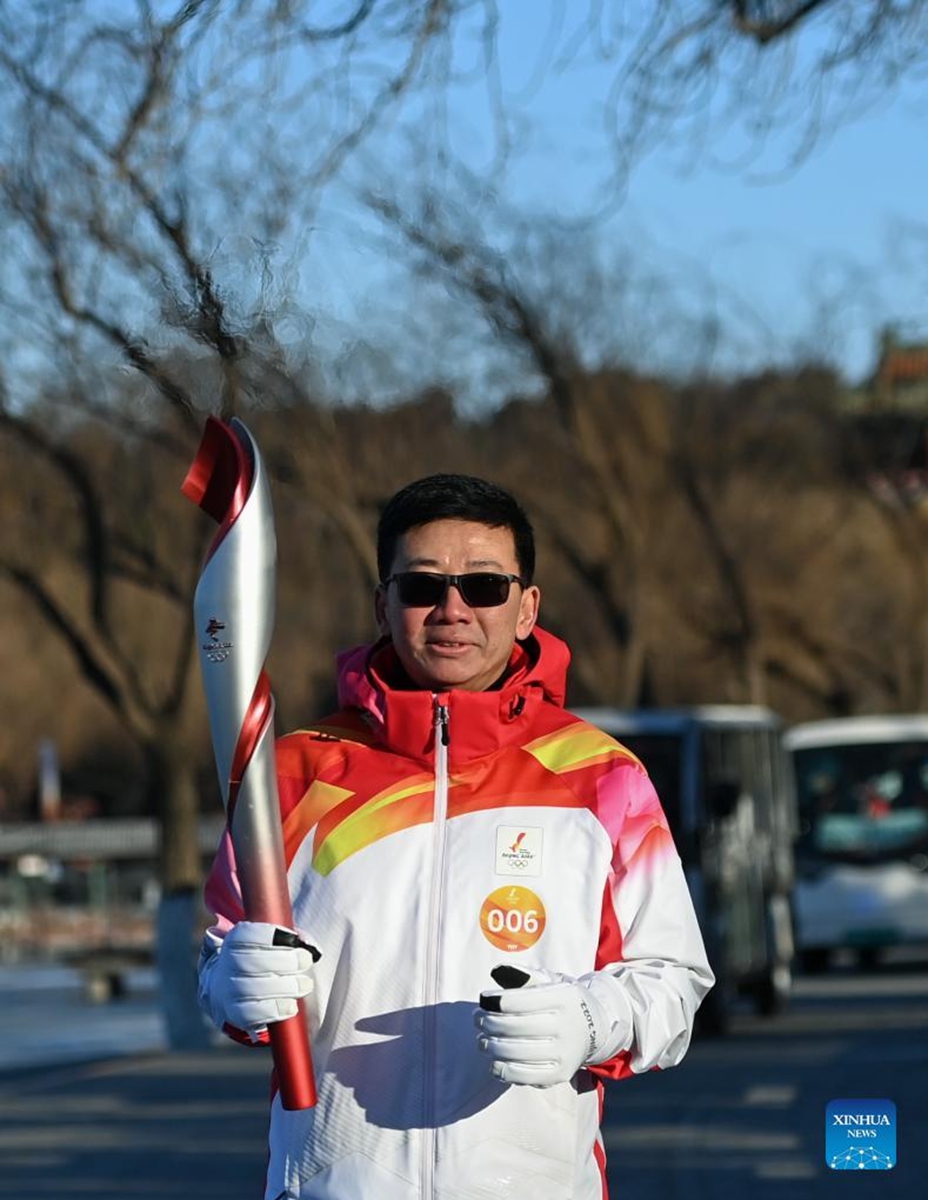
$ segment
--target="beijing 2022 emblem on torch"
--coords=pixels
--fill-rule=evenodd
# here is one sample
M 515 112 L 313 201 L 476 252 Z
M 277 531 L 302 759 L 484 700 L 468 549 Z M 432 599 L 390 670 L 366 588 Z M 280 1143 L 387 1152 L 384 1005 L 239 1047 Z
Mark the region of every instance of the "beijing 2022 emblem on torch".
M 276 592 L 276 542 L 269 486 L 260 453 L 248 429 L 236 418 L 228 423 L 209 417 L 200 446 L 182 487 L 184 494 L 219 523 L 219 528 L 207 553 L 194 600 L 194 616 L 213 747 L 247 918 L 291 929 L 293 920 L 287 877 L 277 787 L 274 739 L 274 702 L 265 666 L 273 629 Z M 306 1016 L 301 1002 L 296 1016 L 268 1026 L 283 1108 L 293 1110 L 313 1107 L 316 1095 Z

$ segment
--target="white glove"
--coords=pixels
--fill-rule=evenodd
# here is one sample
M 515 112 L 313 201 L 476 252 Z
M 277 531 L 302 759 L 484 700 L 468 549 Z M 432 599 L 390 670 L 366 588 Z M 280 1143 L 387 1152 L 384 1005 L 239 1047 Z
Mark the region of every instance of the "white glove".
M 221 939 L 216 939 L 216 948 L 200 960 L 200 1000 L 213 1021 L 220 1030 L 225 1024 L 247 1031 L 254 1042 L 269 1024 L 294 1016 L 298 1010 L 298 999 L 312 992 L 313 982 L 310 973 L 313 964 L 321 955 L 293 931 L 263 922 L 240 921 Z
M 590 987 L 595 975 L 579 981 L 541 969 L 525 969 L 504 965 L 490 972 L 494 980 L 502 985 L 501 989 L 482 992 L 474 1020 L 478 1030 L 478 1047 L 492 1058 L 492 1075 L 506 1083 L 546 1087 L 569 1081 L 582 1066 L 605 1060 L 631 1039 L 631 1029 L 614 1020 Z

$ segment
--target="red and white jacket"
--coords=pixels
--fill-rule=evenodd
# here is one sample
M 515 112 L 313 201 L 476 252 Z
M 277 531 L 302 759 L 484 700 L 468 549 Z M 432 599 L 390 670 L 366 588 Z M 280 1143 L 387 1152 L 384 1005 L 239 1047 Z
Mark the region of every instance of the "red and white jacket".
M 319 1097 L 316 1109 L 292 1112 L 273 1101 L 266 1200 L 603 1200 L 606 1162 L 599 1130 L 603 1080 L 678 1064 L 689 1044 L 695 1011 L 713 981 L 677 852 L 653 787 L 637 758 L 608 736 L 562 708 L 569 653 L 564 643 L 538 629 L 515 649 L 506 680 L 498 690 L 437 694 L 391 687 L 398 665 L 389 643 L 348 652 L 339 659 L 339 714 L 278 741 L 280 798 L 294 923 L 322 952 L 307 1005 Z M 491 1076 L 489 1059 L 478 1050 L 472 1012 L 495 964 L 539 966 L 576 977 L 599 972 L 597 994 L 630 1029 L 627 1048 L 562 1085 L 544 1089 L 506 1085 Z M 242 913 L 233 854 L 226 837 L 207 883 L 206 899 L 218 922 L 205 936 L 204 959 L 221 950 L 221 938 Z

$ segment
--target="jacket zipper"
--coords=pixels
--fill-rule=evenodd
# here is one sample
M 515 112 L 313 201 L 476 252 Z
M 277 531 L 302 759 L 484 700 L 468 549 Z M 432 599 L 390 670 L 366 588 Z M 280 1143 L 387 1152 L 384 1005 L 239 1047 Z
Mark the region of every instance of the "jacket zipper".
M 435 796 L 433 814 L 433 840 L 432 871 L 428 917 L 424 1007 L 424 1110 L 422 1157 L 423 1200 L 431 1200 L 434 1189 L 435 1137 L 434 1121 L 436 1064 L 436 1029 L 435 1010 L 438 986 L 438 952 L 444 881 L 445 829 L 447 812 L 448 784 L 449 706 L 435 695 L 434 743 L 435 747 Z

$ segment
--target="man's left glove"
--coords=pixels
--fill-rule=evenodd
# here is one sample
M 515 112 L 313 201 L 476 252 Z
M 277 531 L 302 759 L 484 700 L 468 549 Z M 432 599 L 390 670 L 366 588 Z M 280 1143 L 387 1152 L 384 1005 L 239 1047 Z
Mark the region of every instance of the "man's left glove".
M 604 1060 L 631 1041 L 631 1028 L 620 1028 L 590 987 L 591 977 L 578 981 L 540 969 L 525 970 L 504 964 L 490 972 L 500 989 L 481 992 L 479 1009 L 475 1010 L 478 1047 L 492 1058 L 492 1075 L 510 1084 L 546 1087 L 569 1081 L 581 1067 Z

